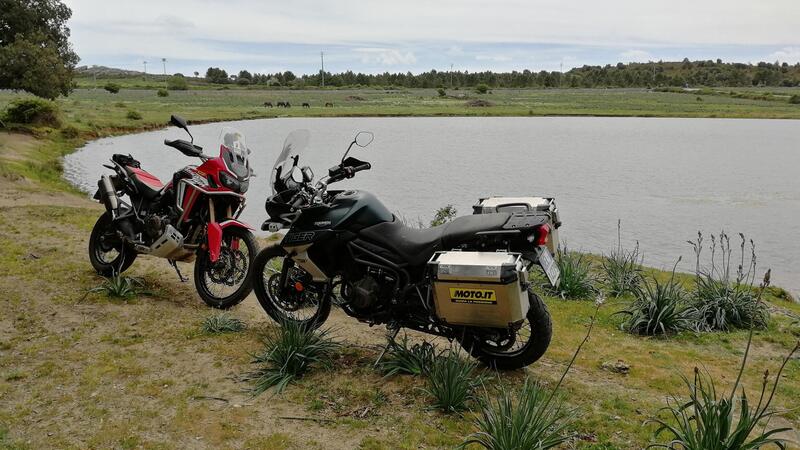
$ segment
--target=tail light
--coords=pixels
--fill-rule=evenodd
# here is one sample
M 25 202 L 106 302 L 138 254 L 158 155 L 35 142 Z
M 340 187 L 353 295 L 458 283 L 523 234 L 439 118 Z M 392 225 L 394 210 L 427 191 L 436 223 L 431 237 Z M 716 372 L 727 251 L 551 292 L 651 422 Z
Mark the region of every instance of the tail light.
M 548 224 L 544 224 L 536 228 L 536 234 L 534 242 L 534 246 L 543 246 L 547 244 L 548 237 L 550 233 L 550 227 Z

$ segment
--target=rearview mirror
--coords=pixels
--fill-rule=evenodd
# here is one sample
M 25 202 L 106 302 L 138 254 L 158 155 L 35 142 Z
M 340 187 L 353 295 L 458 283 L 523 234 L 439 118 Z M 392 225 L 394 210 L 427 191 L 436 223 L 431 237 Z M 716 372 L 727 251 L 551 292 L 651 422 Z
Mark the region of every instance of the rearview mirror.
M 313 172 L 311 168 L 307 166 L 305 166 L 301 168 L 302 178 L 303 176 L 303 182 L 308 183 L 312 181 L 314 177 L 314 176 Z
M 188 128 L 186 120 L 180 117 L 175 115 L 171 115 L 170 123 L 175 126 L 183 129 L 187 129 Z
M 360 147 L 366 147 L 372 142 L 374 138 L 374 133 L 366 131 L 361 131 L 356 135 L 355 140 L 356 145 Z

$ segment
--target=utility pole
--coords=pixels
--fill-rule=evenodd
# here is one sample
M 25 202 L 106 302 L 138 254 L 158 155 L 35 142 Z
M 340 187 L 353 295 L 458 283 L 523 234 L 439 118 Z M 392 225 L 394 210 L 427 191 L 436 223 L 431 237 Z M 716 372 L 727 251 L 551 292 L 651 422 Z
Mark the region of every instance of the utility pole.
M 324 80 L 325 75 L 324 66 L 324 52 L 320 52 L 321 60 L 321 87 L 324 88 L 325 84 L 325 78 Z
M 560 63 L 560 67 L 559 82 L 559 88 L 562 88 L 563 70 L 563 58 Z
M 163 70 L 164 76 L 165 90 L 167 87 L 167 81 L 166 62 L 166 58 L 162 58 Z
M 147 61 L 143 61 L 144 71 L 143 77 L 143 81 L 146 81 L 147 70 L 147 66 L 148 62 Z
M 451 63 L 450 70 L 449 78 L 450 78 L 449 84 L 451 90 L 453 87 L 452 79 L 453 73 L 453 63 Z

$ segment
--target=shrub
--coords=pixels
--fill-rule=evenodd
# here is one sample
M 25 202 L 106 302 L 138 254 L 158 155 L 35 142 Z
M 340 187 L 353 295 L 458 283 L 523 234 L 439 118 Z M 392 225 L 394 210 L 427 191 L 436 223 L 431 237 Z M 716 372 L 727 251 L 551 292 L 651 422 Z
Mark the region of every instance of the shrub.
M 243 377 L 247 380 L 252 381 L 254 385 L 251 390 L 253 396 L 258 395 L 274 387 L 277 394 L 282 392 L 291 381 L 302 376 L 316 366 L 330 366 L 332 355 L 339 344 L 332 339 L 329 330 L 325 329 L 311 330 L 293 321 L 288 321 L 281 324 L 277 332 L 265 338 L 265 350 L 254 358 L 253 363 L 258 364 L 259 368 Z
M 129 299 L 141 295 L 147 295 L 152 294 L 141 280 L 131 277 L 119 275 L 114 275 L 107 278 L 99 285 L 87 291 L 84 298 L 89 294 L 98 292 L 103 293 L 110 298 Z
M 80 131 L 75 127 L 71 125 L 67 125 L 69 126 L 64 127 L 61 131 L 62 136 L 67 139 L 74 139 L 80 136 Z
M 425 373 L 429 385 L 424 391 L 434 399 L 433 407 L 444 412 L 457 412 L 465 410 L 469 402 L 475 399 L 475 391 L 486 380 L 485 376 L 475 374 L 478 362 L 462 358 L 458 351 L 451 350 L 444 354 L 434 359 Z
M 453 220 L 457 214 L 457 210 L 451 203 L 445 206 L 440 208 L 435 212 L 434 217 L 431 222 L 429 226 L 438 226 Z
M 488 87 L 486 84 L 478 84 L 475 89 L 475 92 L 479 94 L 485 94 L 487 93 L 489 88 Z
M 172 90 L 188 90 L 188 83 L 186 79 L 183 75 L 177 74 L 172 76 L 167 79 L 167 89 Z
M 446 91 L 445 89 L 440 87 L 440 88 L 437 89 L 438 96 L 444 98 L 442 97 L 446 97 Z
M 104 89 L 110 93 L 115 94 L 116 94 L 120 91 L 121 87 L 117 84 L 112 82 L 108 82 L 104 87 Z
M 739 257 L 737 261 L 737 268 L 735 272 L 731 271 L 732 257 L 732 249 L 729 236 L 722 231 L 718 236 L 711 235 L 711 261 L 710 268 L 701 268 L 701 256 L 703 249 L 703 235 L 699 231 L 697 241 L 688 241 L 693 247 L 696 257 L 696 285 L 693 302 L 694 306 L 699 312 L 701 321 L 706 329 L 713 331 L 724 331 L 735 329 L 763 328 L 767 326 L 769 315 L 767 306 L 762 302 L 757 301 L 753 285 L 756 268 L 755 243 L 749 240 L 749 261 L 746 261 L 746 248 L 748 242 L 743 234 L 739 234 L 741 240 Z
M 129 110 L 126 115 L 127 119 L 134 120 L 140 120 L 142 119 L 142 115 L 138 112 L 133 110 Z
M 728 395 L 718 395 L 713 378 L 695 367 L 693 380 L 682 377 L 688 391 L 689 401 L 673 396 L 659 412 L 666 413 L 667 419 L 656 418 L 650 421 L 658 426 L 654 434 L 656 440 L 666 434 L 667 442 L 653 444 L 649 447 L 670 449 L 703 450 L 707 449 L 732 450 L 757 449 L 771 445 L 785 449 L 785 439 L 777 435 L 791 430 L 791 428 L 774 428 L 768 429 L 770 420 L 777 412 L 770 407 L 787 363 L 800 348 L 799 341 L 784 359 L 770 389 L 769 382 L 769 370 L 764 371 L 759 399 L 754 408 L 742 387 L 740 397 L 736 397 L 752 343 L 753 331 L 751 327 L 744 354 L 736 380 Z M 769 284 L 769 271 L 767 271 L 756 299 L 760 303 L 761 294 Z
M 661 283 L 655 278 L 649 283 L 645 282 L 634 291 L 634 300 L 627 308 L 619 313 L 628 316 L 622 327 L 625 331 L 633 334 L 646 335 L 664 335 L 697 328 L 698 320 L 698 311 L 691 306 L 687 305 L 687 293 L 674 279 L 675 267 L 670 278 L 666 283 Z
M 245 329 L 246 325 L 239 319 L 226 312 L 222 312 L 220 313 L 215 313 L 205 318 L 202 323 L 201 326 L 202 331 L 207 334 L 218 334 L 239 332 Z
M 169 94 L 168 90 L 162 88 L 157 90 L 157 96 L 160 97 L 168 97 L 169 95 Z
M 642 263 L 643 257 L 640 253 L 638 240 L 633 250 L 626 250 L 621 245 L 621 221 L 618 221 L 618 239 L 617 248 L 611 251 L 609 255 L 604 258 L 602 262 L 603 278 L 609 294 L 616 297 L 620 297 L 628 293 L 634 293 L 641 283 L 642 279 Z
M 21 98 L 12 101 L 7 108 L 4 115 L 4 120 L 11 123 L 27 124 L 48 126 L 56 128 L 61 126 L 60 112 L 56 103 L 51 101 L 34 97 L 29 98 Z
M 796 94 L 794 94 L 788 100 L 790 104 L 800 104 L 800 95 Z
M 479 431 L 467 437 L 461 448 L 474 443 L 491 450 L 541 449 L 556 448 L 570 438 L 564 432 L 574 417 L 573 412 L 566 409 L 561 398 L 546 390 L 538 384 L 526 379 L 519 394 L 502 389 L 494 401 L 488 398 L 482 400 L 481 415 L 475 420 Z
M 381 371 L 388 377 L 398 374 L 407 374 L 417 376 L 422 375 L 428 367 L 430 367 L 437 356 L 435 346 L 426 341 L 409 346 L 408 338 L 405 334 L 400 342 L 393 339 L 389 339 L 386 353 L 378 366 Z
M 591 272 L 590 264 L 583 254 L 569 251 L 566 246 L 557 248 L 556 262 L 561 274 L 560 283 L 557 288 L 549 288 L 552 294 L 568 299 L 587 298 L 593 294 L 596 290 L 594 286 L 595 279 Z

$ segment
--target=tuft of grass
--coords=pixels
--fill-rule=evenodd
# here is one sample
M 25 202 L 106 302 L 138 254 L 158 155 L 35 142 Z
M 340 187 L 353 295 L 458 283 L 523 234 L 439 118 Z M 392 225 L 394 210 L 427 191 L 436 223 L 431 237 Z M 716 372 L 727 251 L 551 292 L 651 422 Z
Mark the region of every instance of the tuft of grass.
M 475 420 L 479 431 L 467 437 L 461 448 L 474 443 L 490 450 L 547 449 L 556 447 L 567 441 L 570 437 L 565 432 L 574 417 L 574 413 L 566 408 L 561 396 L 554 396 L 542 386 L 527 378 L 519 393 L 514 393 L 502 387 L 494 402 L 488 397 L 482 401 L 481 415 Z
M 245 323 L 239 319 L 226 312 L 217 312 L 208 316 L 202 321 L 201 328 L 204 333 L 209 334 L 213 334 L 234 333 L 242 331 L 246 328 Z
M 780 437 L 780 433 L 791 431 L 791 428 L 768 428 L 770 419 L 778 413 L 770 407 L 787 363 L 800 348 L 799 341 L 784 359 L 770 388 L 769 383 L 769 370 L 764 371 L 760 395 L 756 404 L 752 405 L 743 387 L 740 396 L 736 396 L 747 361 L 752 342 L 753 328 L 750 329 L 746 347 L 735 383 L 729 395 L 718 395 L 712 376 L 703 374 L 695 367 L 693 380 L 682 377 L 688 391 L 689 397 L 688 401 L 674 396 L 667 402 L 667 406 L 661 409 L 660 413 L 666 413 L 667 419 L 656 418 L 649 421 L 658 425 L 653 436 L 657 439 L 665 434 L 668 441 L 652 444 L 648 448 L 655 448 L 695 450 L 751 450 L 773 445 L 779 448 L 785 448 L 785 439 Z M 760 302 L 761 294 L 770 282 L 768 270 L 755 301 Z
M 476 399 L 475 395 L 477 388 L 483 384 L 487 379 L 486 375 L 476 373 L 477 361 L 463 358 L 458 351 L 451 350 L 433 359 L 425 373 L 427 378 L 428 386 L 422 390 L 433 399 L 432 407 L 447 413 L 464 411 L 467 407 L 469 402 Z
M 388 347 L 386 353 L 378 366 L 379 370 L 387 377 L 399 374 L 405 374 L 417 376 L 424 374 L 427 368 L 432 366 L 437 356 L 435 346 L 429 342 L 425 341 L 420 344 L 409 345 L 407 334 L 399 341 L 394 339 L 388 338 Z
M 603 280 L 609 294 L 615 297 L 620 297 L 628 293 L 632 294 L 638 289 L 641 284 L 643 271 L 642 267 L 643 257 L 640 252 L 638 240 L 633 250 L 624 249 L 621 244 L 621 221 L 618 220 L 618 240 L 616 249 L 611 251 L 608 256 L 604 257 L 602 261 Z
M 595 283 L 595 278 L 591 272 L 591 266 L 589 261 L 584 254 L 569 251 L 566 245 L 557 249 L 556 261 L 561 273 L 560 282 L 558 288 L 549 288 L 552 294 L 565 299 L 583 299 L 591 297 L 596 292 Z
M 740 233 L 740 255 L 735 262 L 737 267 L 735 271 L 731 270 L 733 252 L 729 236 L 723 231 L 717 236 L 711 235 L 710 251 L 711 255 L 710 268 L 701 268 L 701 256 L 703 248 L 703 235 L 699 231 L 697 241 L 688 241 L 693 247 L 696 258 L 696 285 L 693 302 L 700 315 L 704 328 L 711 331 L 727 331 L 733 329 L 765 328 L 769 320 L 768 306 L 756 299 L 756 291 L 753 285 L 756 269 L 755 243 L 749 239 L 749 258 L 746 257 L 748 240 Z
M 111 298 L 128 299 L 133 298 L 139 295 L 151 295 L 153 292 L 147 288 L 143 281 L 136 278 L 117 274 L 107 278 L 99 285 L 87 291 L 83 298 L 92 293 L 102 293 Z
M 629 333 L 643 335 L 665 335 L 698 328 L 698 313 L 695 308 L 687 304 L 687 293 L 674 278 L 676 263 L 669 280 L 665 283 L 661 283 L 655 278 L 650 282 L 643 282 L 641 286 L 634 291 L 634 301 L 624 310 L 618 312 L 628 317 L 622 325 L 622 328 Z
M 310 330 L 306 327 L 291 321 L 282 323 L 275 333 L 267 336 L 264 340 L 264 350 L 260 355 L 256 355 L 252 362 L 260 366 L 254 371 L 244 375 L 244 380 L 253 382 L 251 392 L 255 397 L 274 387 L 276 393 L 280 393 L 294 380 L 301 377 L 315 367 L 324 366 L 330 366 L 333 353 L 340 345 L 333 340 L 329 329 Z
M 126 118 L 132 120 L 142 120 L 142 114 L 137 111 L 131 110 L 129 110 L 126 115 Z

